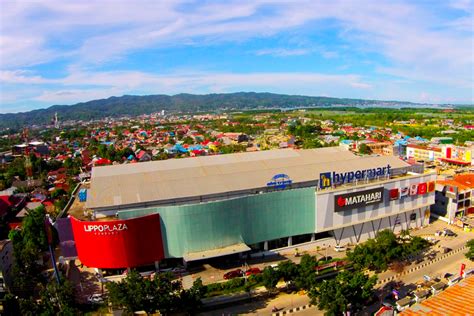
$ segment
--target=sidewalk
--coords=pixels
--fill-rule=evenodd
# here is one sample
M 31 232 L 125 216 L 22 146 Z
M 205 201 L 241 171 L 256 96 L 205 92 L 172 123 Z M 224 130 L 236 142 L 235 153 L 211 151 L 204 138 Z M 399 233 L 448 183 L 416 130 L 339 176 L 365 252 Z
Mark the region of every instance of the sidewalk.
M 249 301 L 242 304 L 226 307 L 212 311 L 208 311 L 198 314 L 199 315 L 221 316 L 236 315 L 272 315 L 272 308 L 277 307 L 281 312 L 309 304 L 309 297 L 305 294 L 291 294 L 281 293 L 272 299 L 261 299 Z M 311 315 L 323 315 L 324 313 L 318 310 L 313 306 L 311 310 Z

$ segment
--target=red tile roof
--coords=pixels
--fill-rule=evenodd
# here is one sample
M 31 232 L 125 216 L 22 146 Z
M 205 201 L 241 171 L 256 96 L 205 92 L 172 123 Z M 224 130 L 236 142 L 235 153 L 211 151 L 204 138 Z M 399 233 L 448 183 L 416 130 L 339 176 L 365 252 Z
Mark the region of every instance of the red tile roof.
M 457 187 L 461 190 L 466 190 L 473 189 L 474 187 L 474 173 L 470 173 L 468 174 L 459 175 L 455 176 L 453 180 L 438 180 L 437 183 L 443 185 L 448 185 L 452 186 Z
M 474 306 L 473 302 L 474 292 L 474 275 L 464 280 L 460 283 L 448 288 L 444 291 L 422 302 L 411 307 L 407 310 L 403 311 L 400 315 L 409 316 L 413 315 L 422 316 L 428 316 L 438 315 L 442 316 L 447 315 L 474 315 Z

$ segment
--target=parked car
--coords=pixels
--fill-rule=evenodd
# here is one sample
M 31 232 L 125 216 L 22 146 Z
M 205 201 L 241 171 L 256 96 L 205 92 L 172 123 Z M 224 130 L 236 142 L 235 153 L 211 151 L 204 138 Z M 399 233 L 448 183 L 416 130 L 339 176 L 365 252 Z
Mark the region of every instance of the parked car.
M 278 270 L 278 264 L 271 264 L 270 267 L 274 270 Z
M 183 267 L 180 266 L 171 268 L 160 269 L 160 272 L 169 272 L 177 274 L 180 273 L 185 273 L 186 271 L 187 270 Z
M 452 249 L 448 247 L 443 247 L 442 249 L 442 253 L 450 253 L 448 252 L 452 251 Z
M 320 261 L 329 261 L 333 259 L 333 257 L 329 256 L 325 257 L 323 257 L 318 260 Z
M 87 301 L 90 303 L 95 304 L 99 304 L 104 302 L 104 298 L 102 294 L 96 293 L 97 294 L 93 294 L 89 296 L 88 295 Z
M 453 230 L 448 229 L 444 229 L 444 235 L 446 236 L 455 237 L 458 235 L 452 231 Z
M 243 276 L 243 271 L 241 269 L 237 269 L 232 271 L 231 271 L 224 274 L 223 278 L 227 280 L 229 279 L 233 279 L 234 278 Z
M 187 272 L 185 268 L 183 267 L 176 267 L 172 269 L 171 272 L 177 274 L 181 274 Z
M 337 245 L 334 247 L 334 250 L 337 252 L 342 252 L 346 251 L 346 247 L 345 246 Z
M 462 277 L 458 275 L 454 276 L 453 276 L 448 279 L 448 286 L 451 286 L 461 281 L 462 279 Z
M 426 237 L 422 237 L 433 245 L 436 245 L 439 241 L 439 240 L 433 237 L 430 236 Z
M 255 267 L 256 268 L 248 268 L 250 269 L 246 270 L 245 275 L 247 276 L 259 274 L 262 272 L 259 268 Z

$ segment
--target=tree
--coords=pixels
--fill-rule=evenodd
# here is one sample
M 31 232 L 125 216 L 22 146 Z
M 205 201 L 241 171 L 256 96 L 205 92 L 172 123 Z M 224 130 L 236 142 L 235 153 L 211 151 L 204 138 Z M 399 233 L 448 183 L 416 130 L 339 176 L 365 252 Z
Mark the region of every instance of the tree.
M 8 293 L 5 297 L 5 301 L 4 305 L 5 311 L 5 315 L 25 315 L 29 316 L 42 315 L 52 315 L 71 316 L 80 314 L 80 313 L 76 306 L 74 288 L 68 280 L 61 279 L 60 283 L 52 282 L 41 288 L 39 295 L 39 297 L 31 295 L 25 298 L 21 298 Z
M 466 244 L 466 245 L 468 248 L 468 252 L 465 254 L 466 258 L 471 259 L 469 260 L 474 260 L 474 239 L 470 239 Z
M 309 289 L 314 285 L 316 281 L 316 277 L 315 268 L 318 264 L 318 261 L 315 256 L 310 255 L 306 254 L 302 256 L 299 266 L 298 264 L 298 275 L 295 280 L 295 283 L 298 288 Z
M 67 192 L 63 189 L 55 189 L 55 190 L 51 192 L 50 196 L 52 199 L 56 199 L 67 194 Z
M 148 296 L 148 293 L 150 293 L 151 283 L 149 280 L 142 278 L 136 270 L 132 270 L 125 279 L 118 283 L 111 282 L 106 284 L 109 294 L 109 298 L 113 306 L 124 308 L 127 312 L 131 313 L 143 310 L 148 313 L 152 313 L 156 310 L 152 304 L 151 300 Z
M 390 262 L 401 259 L 418 252 L 427 247 L 429 243 L 421 237 L 413 236 L 409 242 L 405 242 L 405 240 L 399 241 L 394 233 L 387 229 L 377 233 L 377 234 L 375 239 L 370 239 L 363 244 L 357 245 L 354 250 L 347 253 L 348 258 L 350 259 L 356 269 L 362 269 L 366 268 L 378 271 L 382 271 L 387 269 Z
M 173 277 L 171 273 L 166 273 L 164 274 L 160 274 L 153 279 L 152 288 L 154 292 L 154 302 L 157 310 L 159 310 L 162 314 L 166 314 L 178 309 L 179 307 L 183 307 L 180 304 L 180 299 L 179 294 L 183 291 L 182 287 L 182 283 L 178 281 L 172 281 Z
M 20 304 L 17 296 L 16 298 L 12 293 L 7 293 L 4 298 L 3 305 L 5 315 L 21 315 Z
M 191 137 L 187 136 L 185 138 L 184 136 L 183 142 L 184 144 L 188 144 L 189 145 L 194 144 L 194 141 Z
M 75 298 L 74 288 L 71 283 L 67 280 L 62 279 L 60 283 L 52 282 L 48 283 L 46 287 L 41 291 L 40 298 L 41 303 L 39 304 L 40 312 L 39 314 L 46 315 L 59 315 L 70 316 L 77 315 L 79 311 L 76 307 Z
M 12 242 L 15 259 L 13 265 L 12 272 L 14 276 L 13 282 L 14 287 L 24 294 L 32 292 L 38 284 L 42 281 L 40 273 L 42 269 L 38 261 L 41 257 L 42 252 L 48 248 L 46 232 L 44 227 L 45 215 L 45 210 L 43 205 L 33 210 L 30 210 L 27 215 L 23 220 L 21 230 L 12 230 L 9 234 L 9 238 Z
M 202 283 L 200 279 L 196 280 L 190 290 L 184 290 L 180 281 L 173 281 L 173 277 L 171 273 L 156 274 L 153 280 L 142 278 L 137 271 L 132 270 L 125 279 L 117 283 L 107 283 L 106 286 L 108 290 L 110 301 L 114 307 L 123 309 L 129 313 L 142 310 L 148 313 L 154 313 L 158 311 L 162 314 L 167 314 L 181 311 L 192 312 L 199 308 L 201 300 L 205 293 L 207 288 Z
M 203 285 L 201 278 L 198 278 L 193 282 L 193 286 L 188 290 L 182 290 L 180 294 L 180 303 L 183 308 L 182 308 L 185 312 L 190 313 L 199 309 L 201 305 L 201 299 L 206 295 L 207 287 Z
M 359 310 L 364 304 L 369 299 L 374 295 L 374 290 L 373 288 L 377 280 L 376 276 L 369 277 L 361 272 L 353 272 L 343 271 L 337 275 L 335 279 L 325 280 L 317 286 L 313 287 L 309 292 L 309 296 L 313 305 L 317 305 L 319 309 L 326 310 L 325 315 L 340 315 L 350 310 L 355 311 Z
M 8 185 L 11 185 L 11 181 L 13 181 L 15 177 L 19 177 L 23 181 L 26 177 L 26 172 L 24 163 L 24 159 L 20 157 L 17 157 L 9 164 L 5 173 L 5 178 L 7 181 Z
M 48 249 L 47 235 L 45 229 L 45 214 L 46 214 L 44 206 L 41 206 L 29 211 L 27 216 L 24 219 L 22 223 L 22 232 L 24 241 L 25 251 L 33 254 L 37 254 Z
M 361 154 L 371 154 L 372 152 L 370 148 L 364 143 L 363 143 L 359 145 L 358 152 Z
M 295 279 L 298 275 L 299 274 L 298 267 L 295 263 L 289 260 L 285 261 L 283 261 L 278 264 L 278 271 L 281 277 L 286 281 L 291 281 Z
M 274 290 L 280 278 L 279 271 L 276 270 L 271 267 L 267 267 L 263 270 L 262 277 L 262 282 L 266 289 L 269 290 Z

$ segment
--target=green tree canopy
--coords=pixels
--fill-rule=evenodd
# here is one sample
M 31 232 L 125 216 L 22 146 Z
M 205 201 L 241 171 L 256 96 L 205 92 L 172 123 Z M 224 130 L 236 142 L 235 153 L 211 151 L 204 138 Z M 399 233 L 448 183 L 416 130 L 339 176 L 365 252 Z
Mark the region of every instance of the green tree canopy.
M 418 237 L 412 237 L 408 243 L 405 239 L 398 239 L 392 231 L 387 229 L 377 233 L 376 238 L 367 240 L 365 243 L 357 245 L 354 250 L 347 253 L 349 259 L 354 265 L 356 269 L 361 269 L 366 268 L 378 271 L 382 271 L 387 269 L 390 262 L 401 259 L 425 249 L 429 244 L 425 239 Z
M 16 289 L 23 293 L 31 293 L 42 280 L 40 273 L 42 269 L 38 261 L 41 257 L 42 252 L 48 249 L 47 237 L 44 224 L 45 218 L 45 210 L 43 205 L 33 210 L 30 210 L 27 215 L 23 220 L 21 230 L 12 230 L 9 234 L 9 238 L 12 242 L 15 259 L 13 265 L 12 272 L 14 276 L 13 282 Z
M 468 248 L 468 252 L 465 254 L 466 258 L 471 259 L 469 260 L 474 260 L 474 239 L 470 239 L 466 244 L 466 245 Z
M 269 290 L 274 290 L 280 278 L 279 271 L 274 269 L 271 267 L 265 267 L 262 274 L 262 282 L 266 289 Z
M 157 274 L 152 280 L 141 277 L 137 271 L 132 270 L 125 279 L 120 282 L 106 283 L 109 295 L 109 299 L 113 306 L 117 308 L 121 308 L 130 313 L 137 311 L 144 311 L 150 314 L 158 311 L 163 314 L 182 311 L 189 312 L 197 310 L 200 305 L 201 299 L 205 294 L 206 288 L 202 283 L 201 279 L 196 280 L 191 288 L 188 290 L 183 289 L 181 282 L 174 280 L 171 273 Z
M 348 311 L 356 311 L 360 309 L 369 298 L 373 296 L 374 292 L 373 288 L 376 283 L 377 277 L 375 276 L 369 277 L 361 272 L 354 272 L 344 271 L 339 273 L 336 278 L 324 281 L 310 290 L 308 294 L 313 305 L 317 305 L 319 309 L 325 310 L 325 315 L 341 315 Z

